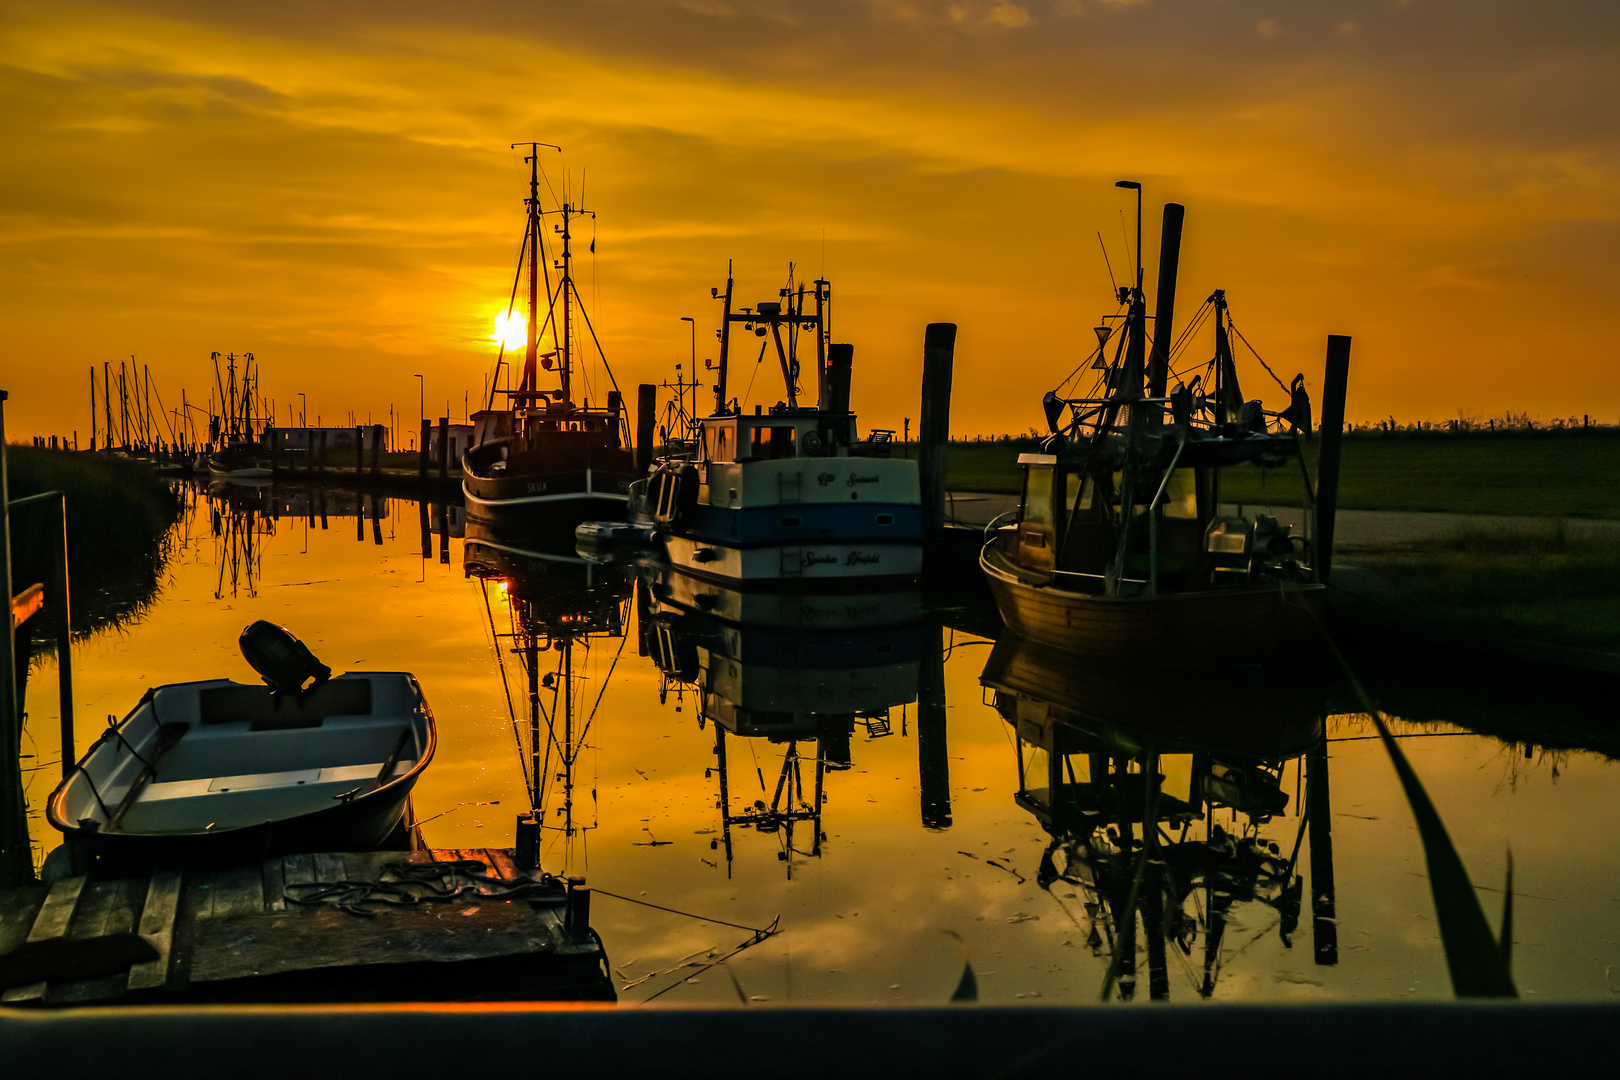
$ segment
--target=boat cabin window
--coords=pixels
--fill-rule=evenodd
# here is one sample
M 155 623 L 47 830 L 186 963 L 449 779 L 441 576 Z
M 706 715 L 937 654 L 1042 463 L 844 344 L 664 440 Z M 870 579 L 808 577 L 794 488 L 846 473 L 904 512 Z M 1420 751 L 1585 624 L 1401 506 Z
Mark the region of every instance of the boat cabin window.
M 752 430 L 751 458 L 761 460 L 792 458 L 796 456 L 795 443 L 795 428 L 790 425 L 777 425 L 775 426 L 755 426 Z
M 1065 505 L 1068 510 L 1090 510 L 1095 502 L 1096 483 L 1085 483 L 1085 475 L 1071 472 L 1066 474 L 1066 494 Z
M 1051 466 L 1030 465 L 1026 467 L 1026 471 L 1022 521 L 1027 524 L 1050 526 L 1054 524 L 1053 501 L 1053 470 Z
M 1194 469 L 1182 468 L 1174 471 L 1166 488 L 1162 504 L 1162 514 L 1164 518 L 1192 520 L 1197 518 L 1196 483 L 1196 473 Z
M 1051 756 L 1046 748 L 1020 742 L 1020 789 L 1028 796 L 1048 805 L 1051 803 Z
M 735 460 L 731 426 L 721 426 L 719 427 L 705 427 L 704 434 L 706 460 L 712 462 L 730 462 Z

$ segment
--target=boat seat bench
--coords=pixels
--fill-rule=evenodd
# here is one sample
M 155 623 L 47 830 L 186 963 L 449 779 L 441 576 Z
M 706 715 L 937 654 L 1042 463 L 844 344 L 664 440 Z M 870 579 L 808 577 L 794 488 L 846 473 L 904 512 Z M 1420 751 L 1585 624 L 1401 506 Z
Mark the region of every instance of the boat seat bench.
M 361 795 L 375 789 L 385 762 L 380 760 L 363 764 L 152 782 L 146 786 L 126 813 L 121 828 L 131 832 L 193 831 L 203 822 L 221 830 L 255 824 L 273 817 L 288 817 L 288 788 L 298 788 L 297 796 L 306 813 L 328 808 L 337 797 L 352 790 Z M 403 758 L 395 763 L 392 776 L 404 775 L 416 764 L 414 758 Z

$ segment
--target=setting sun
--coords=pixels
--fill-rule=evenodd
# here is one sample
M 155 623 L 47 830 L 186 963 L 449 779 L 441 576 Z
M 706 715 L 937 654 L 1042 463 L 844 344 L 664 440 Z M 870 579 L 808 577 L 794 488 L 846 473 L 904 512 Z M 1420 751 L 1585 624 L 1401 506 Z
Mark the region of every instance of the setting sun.
M 526 338 L 527 320 L 522 314 L 515 312 L 497 314 L 494 318 L 494 331 L 490 336 L 491 341 L 502 344 L 505 348 L 511 350 L 524 348 Z

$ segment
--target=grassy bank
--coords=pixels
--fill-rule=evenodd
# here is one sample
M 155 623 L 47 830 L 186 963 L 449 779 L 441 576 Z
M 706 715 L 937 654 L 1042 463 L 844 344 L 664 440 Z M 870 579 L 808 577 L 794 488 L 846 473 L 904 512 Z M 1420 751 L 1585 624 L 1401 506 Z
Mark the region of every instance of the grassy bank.
M 1608 429 L 1578 430 L 1475 432 L 1454 435 L 1440 432 L 1358 433 L 1345 437 L 1340 505 L 1347 508 L 1541 516 L 1620 517 L 1620 431 Z M 951 444 L 946 481 L 953 490 L 1016 493 L 1021 489 L 1017 454 L 1040 449 L 1033 439 L 989 443 L 961 442 Z M 1257 469 L 1240 467 L 1227 470 L 1222 484 L 1226 497 L 1235 501 L 1260 502 L 1264 494 Z M 1320 440 L 1307 443 L 1307 459 L 1314 475 Z M 906 450 L 915 457 L 915 444 Z
M 1537 529 L 1516 531 L 1471 528 L 1410 550 L 1358 555 L 1347 561 L 1340 584 L 1357 599 L 1403 620 L 1412 619 L 1467 635 L 1520 640 L 1620 653 L 1620 540 L 1599 534 L 1572 538 L 1559 522 L 1551 521 Z
M 60 489 L 68 493 L 69 558 L 75 632 L 85 634 L 135 615 L 155 594 L 168 552 L 168 536 L 184 505 L 177 490 L 141 463 L 100 455 L 67 453 L 13 445 L 7 448 L 11 500 Z M 57 542 L 55 506 L 47 504 L 20 508 L 12 512 L 13 582 L 19 591 L 31 583 L 50 581 L 53 546 Z

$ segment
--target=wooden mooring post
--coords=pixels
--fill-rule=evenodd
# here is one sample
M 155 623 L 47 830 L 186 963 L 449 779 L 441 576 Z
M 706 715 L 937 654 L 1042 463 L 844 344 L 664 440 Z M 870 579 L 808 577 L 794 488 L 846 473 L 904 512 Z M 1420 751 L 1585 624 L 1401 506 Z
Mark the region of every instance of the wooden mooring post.
M 957 327 L 955 323 L 930 323 L 925 331 L 921 411 L 919 427 L 919 469 L 925 531 L 928 536 L 936 536 L 944 532 L 944 520 L 947 446 L 949 437 L 949 418 L 954 352 Z
M 440 417 L 438 423 L 439 439 L 437 460 L 439 479 L 444 480 L 448 477 L 449 417 Z
M 354 430 L 355 442 L 355 478 L 357 485 L 362 481 L 365 470 L 364 437 L 365 426 L 357 425 Z
M 640 384 L 638 388 L 637 409 L 637 422 L 634 451 L 635 468 L 638 477 L 644 477 L 649 469 L 653 458 L 656 416 L 656 395 L 657 387 L 653 384 Z
M 1340 474 L 1351 338 L 1344 335 L 1330 335 L 1328 339 L 1324 377 L 1317 488 L 1316 557 L 1317 581 L 1327 585 L 1330 576 Z
M 419 481 L 425 484 L 428 478 L 429 464 L 429 453 L 431 422 L 425 419 L 421 423 L 421 435 L 419 461 Z

